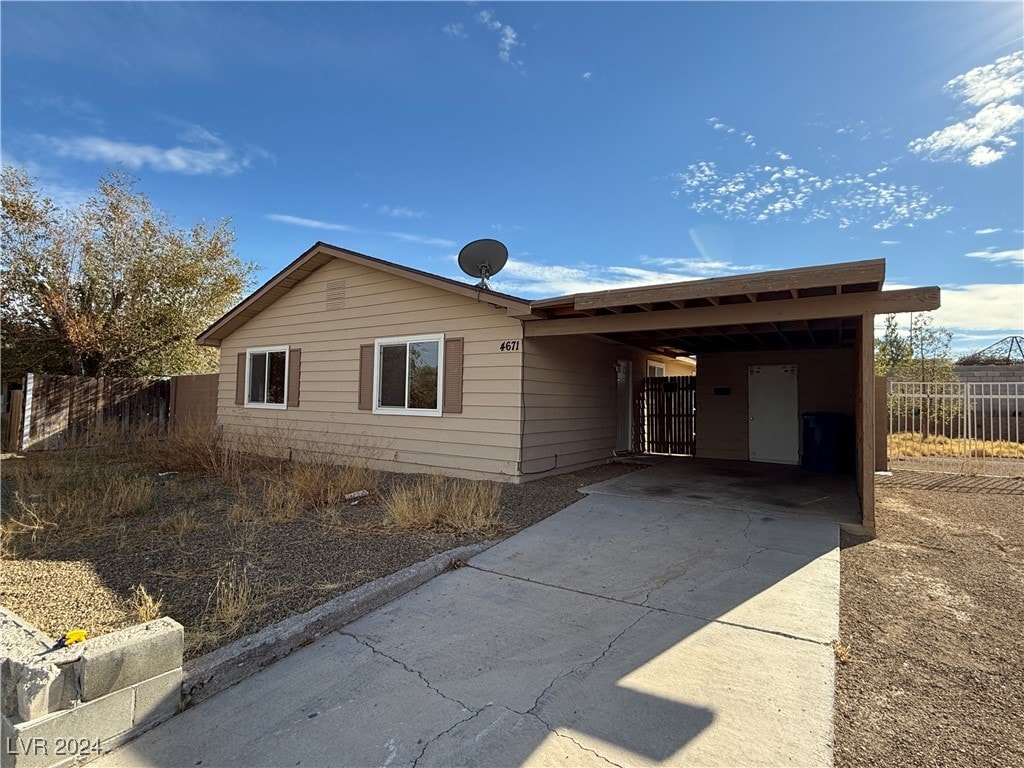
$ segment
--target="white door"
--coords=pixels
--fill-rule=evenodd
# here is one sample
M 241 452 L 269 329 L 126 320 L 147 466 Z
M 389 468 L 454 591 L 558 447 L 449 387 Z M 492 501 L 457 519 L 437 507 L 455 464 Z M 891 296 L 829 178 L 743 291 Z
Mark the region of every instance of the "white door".
M 632 362 L 628 360 L 619 360 L 616 364 L 616 397 L 617 419 L 617 436 L 615 453 L 627 453 L 632 451 L 633 444 L 632 425 Z
M 786 464 L 799 464 L 799 435 L 797 365 L 748 366 L 749 459 L 753 461 Z

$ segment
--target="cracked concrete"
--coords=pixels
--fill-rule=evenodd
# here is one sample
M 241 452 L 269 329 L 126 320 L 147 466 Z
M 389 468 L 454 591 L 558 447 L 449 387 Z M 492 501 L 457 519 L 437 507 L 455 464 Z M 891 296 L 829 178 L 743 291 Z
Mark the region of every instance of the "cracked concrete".
M 830 765 L 834 660 L 827 644 L 838 632 L 838 525 L 822 513 L 806 516 L 682 499 L 672 495 L 628 497 L 613 485 L 473 558 L 466 567 L 442 575 L 199 705 L 100 761 L 109 766 L 240 765 L 426 766 Z M 643 471 L 622 477 L 627 487 L 643 484 Z

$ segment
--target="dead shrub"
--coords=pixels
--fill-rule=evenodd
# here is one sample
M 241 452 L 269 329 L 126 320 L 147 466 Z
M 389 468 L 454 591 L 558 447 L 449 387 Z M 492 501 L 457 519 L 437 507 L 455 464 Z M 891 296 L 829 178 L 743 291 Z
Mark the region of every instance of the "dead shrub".
M 256 609 L 256 590 L 246 567 L 231 562 L 218 579 L 208 601 L 207 617 L 212 626 L 225 632 L 230 633 L 239 629 L 245 620 Z
M 274 523 L 284 523 L 294 521 L 299 515 L 303 507 L 302 500 L 287 477 L 271 477 L 263 481 L 261 492 L 261 502 L 263 514 L 268 521 Z
M 498 507 L 501 489 L 499 484 L 485 481 L 472 481 L 435 475 L 419 477 L 410 484 L 393 488 L 384 495 L 385 523 L 402 529 L 417 530 L 436 528 L 463 533 L 494 534 L 503 529 L 498 517 Z
M 158 619 L 162 614 L 162 597 L 158 598 L 154 598 L 150 595 L 142 584 L 138 584 L 133 588 L 129 602 L 132 612 L 141 624 Z
M 321 461 L 306 463 L 297 463 L 291 466 L 289 478 L 292 491 L 304 506 L 317 509 L 343 502 L 346 494 L 361 490 L 375 492 L 379 484 L 379 473 L 368 468 L 354 465 L 340 466 Z
M 212 476 L 220 475 L 223 471 L 225 451 L 220 436 L 220 432 L 213 424 L 192 420 L 186 420 L 174 425 L 163 440 L 151 442 L 150 447 L 155 459 L 163 469 L 183 471 Z
M 833 651 L 836 661 L 841 664 L 846 664 L 850 662 L 852 657 L 851 652 L 851 647 L 847 644 L 837 639 L 830 642 L 830 647 Z

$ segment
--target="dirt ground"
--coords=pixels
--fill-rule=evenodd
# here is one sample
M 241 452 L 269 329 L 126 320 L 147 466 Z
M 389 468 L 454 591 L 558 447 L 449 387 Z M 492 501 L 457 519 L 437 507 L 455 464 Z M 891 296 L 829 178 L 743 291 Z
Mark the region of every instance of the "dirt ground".
M 87 535 L 55 535 L 45 542 L 32 542 L 25 536 L 4 547 L 1 603 L 55 638 L 74 628 L 85 629 L 91 637 L 141 622 L 131 603 L 133 589 L 141 583 L 151 597 L 162 601 L 158 612 L 182 623 L 186 630 L 186 658 L 193 658 L 277 621 L 308 610 L 344 592 L 455 547 L 515 533 L 583 497 L 575 489 L 632 470 L 635 466 L 611 464 L 519 485 L 502 485 L 498 511 L 498 530 L 475 534 L 439 529 L 408 531 L 383 523 L 382 495 L 391 487 L 412 481 L 418 476 L 380 474 L 380 489 L 368 497 L 327 509 L 305 509 L 286 522 L 269 516 L 233 520 L 231 512 L 240 492 L 221 479 L 184 472 L 162 476 L 144 464 L 125 467 L 123 463 L 111 469 L 133 480 L 141 478 L 152 483 L 152 497 L 143 510 L 93 527 Z M 5 516 L 9 522 L 17 484 L 6 470 L 3 482 Z M 3 460 L 4 471 L 14 462 L 59 462 L 59 454 L 39 454 Z
M 835 718 L 837 766 L 1024 766 L 1024 480 L 899 471 L 878 483 L 877 539 L 867 540 L 843 533 L 841 561 L 841 638 L 849 647 L 849 661 L 838 666 Z

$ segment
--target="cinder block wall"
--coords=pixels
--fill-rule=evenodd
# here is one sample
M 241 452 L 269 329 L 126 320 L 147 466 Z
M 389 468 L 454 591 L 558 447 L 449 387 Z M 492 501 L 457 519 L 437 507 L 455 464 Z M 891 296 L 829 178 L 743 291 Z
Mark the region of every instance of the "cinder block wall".
M 116 747 L 176 713 L 181 701 L 183 626 L 167 617 L 51 651 L 54 641 L 10 612 L 3 611 L 2 678 L 2 768 L 53 768 L 93 758 Z
M 1024 382 L 1024 365 L 980 365 L 976 366 L 954 366 L 954 373 L 960 381 L 971 383 L 1003 383 Z

